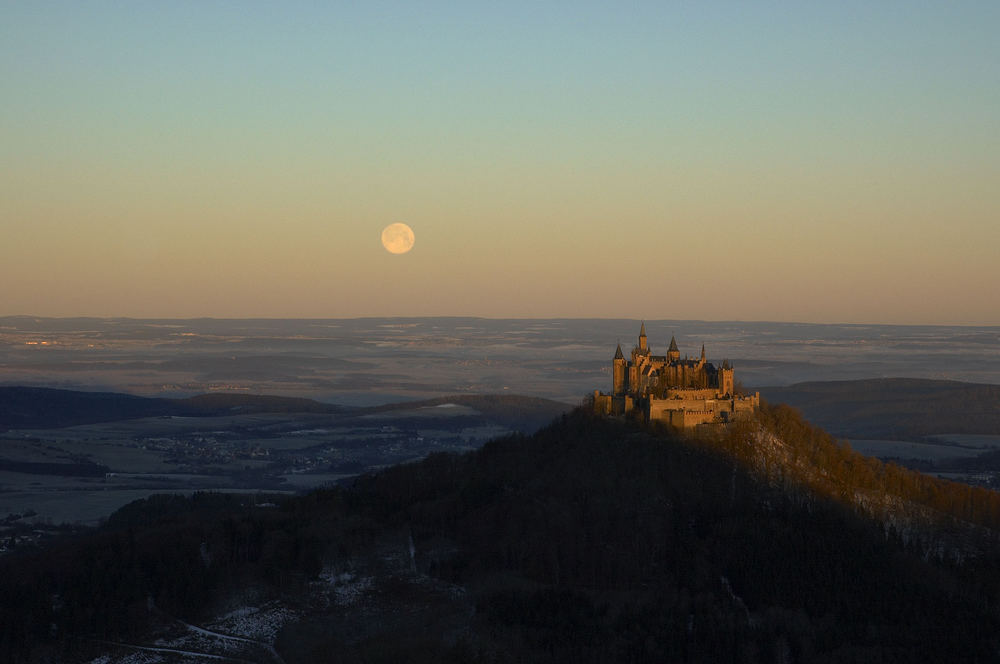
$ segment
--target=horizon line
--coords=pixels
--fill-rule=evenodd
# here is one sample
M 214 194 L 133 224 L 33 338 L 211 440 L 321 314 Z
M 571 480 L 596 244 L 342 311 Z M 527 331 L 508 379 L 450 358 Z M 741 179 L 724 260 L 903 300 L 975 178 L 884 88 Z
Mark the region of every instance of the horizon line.
M 639 318 L 608 316 L 503 316 L 465 315 L 371 315 L 332 317 L 298 316 L 133 316 L 68 315 L 62 316 L 23 314 L 2 314 L 0 319 L 71 320 L 77 319 L 92 320 L 167 321 L 332 321 L 393 320 L 462 319 L 501 321 L 505 320 L 516 321 L 526 320 L 539 321 L 641 321 L 657 323 L 664 322 L 760 324 L 816 325 L 821 326 L 873 326 L 896 327 L 982 327 L 991 328 L 1000 327 L 1000 322 L 888 322 L 856 321 L 822 321 L 759 319 L 650 318 Z

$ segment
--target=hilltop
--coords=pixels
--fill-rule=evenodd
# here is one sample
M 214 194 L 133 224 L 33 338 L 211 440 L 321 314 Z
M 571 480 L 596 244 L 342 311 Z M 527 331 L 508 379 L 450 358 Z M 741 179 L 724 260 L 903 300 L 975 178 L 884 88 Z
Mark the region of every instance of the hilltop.
M 283 616 L 269 637 L 285 662 L 474 661 L 478 662 L 737 661 L 983 661 L 996 659 L 1000 621 L 994 604 L 1000 588 L 997 534 L 1000 523 L 1000 495 L 937 480 L 856 455 L 785 407 L 766 407 L 757 420 L 715 436 L 688 437 L 575 411 L 531 436 L 506 436 L 467 454 L 440 454 L 364 476 L 350 486 L 281 500 L 278 508 L 259 508 L 235 495 L 150 498 L 123 509 L 95 534 L 30 555 L 0 560 L 0 590 L 7 599 L 0 656 L 13 662 L 29 648 L 34 662 L 55 653 L 65 661 L 83 661 L 99 652 L 129 653 L 106 642 L 141 644 L 168 637 L 177 647 L 196 648 L 177 631 L 177 618 L 220 631 L 239 629 L 229 616 L 244 610 Z M 243 645 L 252 661 L 276 661 L 253 644 Z M 222 653 L 203 635 L 199 651 Z

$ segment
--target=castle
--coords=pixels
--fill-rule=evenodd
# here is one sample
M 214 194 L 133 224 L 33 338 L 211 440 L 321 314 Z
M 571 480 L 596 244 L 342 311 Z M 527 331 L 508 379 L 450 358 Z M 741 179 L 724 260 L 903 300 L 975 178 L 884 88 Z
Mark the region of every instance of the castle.
M 651 355 L 643 322 L 641 327 L 637 346 L 632 349 L 630 361 L 626 360 L 619 343 L 612 362 L 612 392 L 608 395 L 595 390 L 593 400 L 595 413 L 621 415 L 628 414 L 637 409 L 647 421 L 655 420 L 662 421 L 680 429 L 711 423 L 727 423 L 752 413 L 759 408 L 759 393 L 748 395 L 737 395 L 734 388 L 734 370 L 726 360 L 720 368 L 706 361 L 704 344 L 699 359 L 681 359 L 676 340 L 672 337 L 666 355 Z

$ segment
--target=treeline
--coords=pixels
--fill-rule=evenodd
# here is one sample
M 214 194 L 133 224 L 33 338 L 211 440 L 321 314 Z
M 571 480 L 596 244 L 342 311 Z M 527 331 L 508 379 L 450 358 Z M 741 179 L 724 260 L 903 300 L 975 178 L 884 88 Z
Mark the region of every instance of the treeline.
M 287 588 L 319 573 L 323 548 L 308 523 L 301 521 L 293 511 L 253 508 L 247 495 L 200 493 L 187 497 L 175 495 L 154 496 L 122 508 L 102 529 L 81 537 L 58 541 L 44 550 L 23 550 L 0 559 L 0 654 L 1 662 L 84 661 L 102 649 L 98 641 L 129 641 L 139 637 L 149 628 L 152 607 L 196 623 L 216 600 L 246 583 Z
M 0 470 L 20 473 L 76 477 L 104 477 L 106 473 L 110 472 L 110 468 L 106 466 L 92 463 L 62 463 L 18 461 L 0 458 Z

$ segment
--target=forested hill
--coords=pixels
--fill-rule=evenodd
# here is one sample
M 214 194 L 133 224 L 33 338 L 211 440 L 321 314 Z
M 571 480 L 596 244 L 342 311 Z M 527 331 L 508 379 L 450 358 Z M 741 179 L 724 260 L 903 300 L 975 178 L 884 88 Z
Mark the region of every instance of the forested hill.
M 952 381 L 901 378 L 798 383 L 782 387 L 760 387 L 761 395 L 771 402 L 788 404 L 801 409 L 809 420 L 836 435 L 853 438 L 884 438 L 905 440 L 927 435 L 944 433 L 993 434 L 1000 432 L 1000 385 L 981 384 Z
M 1000 565 L 996 535 L 1000 509 L 997 493 L 936 481 L 856 455 L 785 407 L 768 407 L 756 421 L 716 436 L 688 437 L 574 411 L 533 435 L 506 437 L 465 455 L 440 454 L 360 478 L 353 486 L 285 500 L 278 509 L 256 509 L 234 495 L 151 498 L 123 509 L 98 533 L 42 551 L 0 560 L 0 661 L 89 661 L 107 642 L 152 643 L 165 614 L 198 624 L 248 596 L 285 605 L 296 613 L 277 635 L 276 649 L 285 662 L 847 662 L 996 661 L 1000 648 Z M 364 578 L 363 585 L 336 586 L 340 578 Z M 357 594 L 343 601 L 344 587 Z

